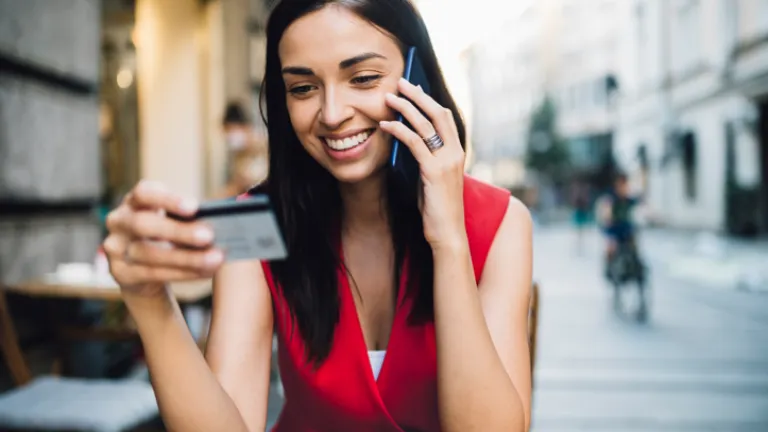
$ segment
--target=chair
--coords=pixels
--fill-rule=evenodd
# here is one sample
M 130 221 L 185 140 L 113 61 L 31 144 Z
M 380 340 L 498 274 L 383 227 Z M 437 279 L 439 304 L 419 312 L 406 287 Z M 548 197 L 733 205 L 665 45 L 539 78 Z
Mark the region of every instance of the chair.
M 539 288 L 538 284 L 534 282 L 532 285 L 532 289 L 531 302 L 529 308 L 528 332 L 529 338 L 529 349 L 531 369 L 531 373 L 533 374 L 535 367 L 538 323 L 539 307 Z
M 71 430 L 101 432 L 117 432 L 129 430 L 156 418 L 159 412 L 152 387 L 148 382 L 132 380 L 81 379 L 52 376 L 33 377 L 23 357 L 8 307 L 4 290 L 0 287 L 0 348 L 9 368 L 16 387 L 0 395 L 0 430 Z

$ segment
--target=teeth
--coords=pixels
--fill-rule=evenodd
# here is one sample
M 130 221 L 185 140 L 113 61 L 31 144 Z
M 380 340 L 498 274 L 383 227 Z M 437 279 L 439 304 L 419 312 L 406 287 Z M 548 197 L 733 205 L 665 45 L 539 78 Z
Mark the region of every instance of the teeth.
M 335 150 L 347 150 L 356 146 L 364 142 L 370 136 L 371 132 L 369 131 L 365 131 L 354 136 L 343 139 L 342 140 L 326 139 L 325 140 L 328 146 Z

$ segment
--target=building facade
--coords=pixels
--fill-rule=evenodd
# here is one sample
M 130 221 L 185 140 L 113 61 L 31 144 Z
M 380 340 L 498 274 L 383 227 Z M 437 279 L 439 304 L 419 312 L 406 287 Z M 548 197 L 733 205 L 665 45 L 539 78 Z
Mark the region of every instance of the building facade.
M 556 105 L 559 135 L 564 139 L 577 172 L 590 176 L 599 173 L 601 168 L 610 162 L 615 112 L 613 94 L 617 88 L 619 16 L 624 2 L 616 0 L 541 0 L 527 4 L 522 14 L 513 17 L 503 26 L 492 31 L 471 47 L 469 54 L 475 124 L 473 137 L 478 162 L 497 166 L 492 177 L 504 179 L 498 183 L 511 183 L 525 181 L 523 161 L 527 145 L 527 133 L 531 116 L 546 97 L 550 97 Z
M 520 13 L 510 17 L 502 27 L 491 30 L 468 49 L 466 55 L 473 117 L 472 140 L 474 147 L 474 170 L 488 172 L 484 176 L 498 184 L 512 186 L 523 181 L 522 159 L 525 151 L 525 142 L 529 116 L 542 94 L 545 86 L 543 58 L 536 54 L 546 22 L 542 7 L 531 1 Z
M 555 43 L 555 66 L 552 70 L 548 91 L 556 102 L 558 121 L 558 131 L 565 141 L 573 174 L 599 189 L 605 188 L 609 182 L 613 167 L 612 151 L 614 138 L 614 124 L 617 111 L 615 96 L 621 84 L 617 77 L 619 66 L 618 41 L 621 28 L 618 18 L 626 2 L 622 0 L 561 0 L 556 18 L 555 33 L 551 36 Z
M 768 232 L 767 141 L 768 95 L 768 0 L 634 0 L 623 12 L 621 46 L 621 101 L 617 127 L 616 155 L 622 165 L 632 173 L 648 173 L 649 185 L 647 198 L 650 211 L 659 222 L 678 227 L 725 231 L 735 234 L 750 235 Z

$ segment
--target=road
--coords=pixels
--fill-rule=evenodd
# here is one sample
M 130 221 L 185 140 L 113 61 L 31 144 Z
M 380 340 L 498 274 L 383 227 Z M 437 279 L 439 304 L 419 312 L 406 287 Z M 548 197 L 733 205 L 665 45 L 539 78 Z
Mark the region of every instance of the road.
M 600 275 L 600 238 L 590 233 L 582 253 L 576 251 L 574 233 L 565 227 L 540 228 L 535 235 L 535 278 L 542 286 L 538 354 L 535 378 L 533 430 L 537 432 L 611 431 L 619 432 L 662 431 L 768 431 L 768 293 L 740 291 L 698 281 L 680 279 L 675 271 L 676 260 L 687 259 L 679 238 L 670 242 L 670 236 L 648 236 L 642 243 L 652 267 L 652 308 L 649 324 L 641 325 L 617 318 L 611 311 L 608 291 Z

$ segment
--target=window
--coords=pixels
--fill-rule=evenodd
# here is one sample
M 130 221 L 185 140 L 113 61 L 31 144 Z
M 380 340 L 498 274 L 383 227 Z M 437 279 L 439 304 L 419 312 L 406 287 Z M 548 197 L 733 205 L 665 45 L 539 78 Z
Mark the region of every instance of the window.
M 594 107 L 593 87 L 594 88 L 592 80 L 587 80 L 580 86 L 582 90 L 581 103 L 582 108 L 590 108 Z
M 759 4 L 760 9 L 757 14 L 760 19 L 758 24 L 759 28 L 758 32 L 760 35 L 764 35 L 768 34 L 768 1 L 762 0 Z
M 568 110 L 575 110 L 578 105 L 577 87 L 575 84 L 571 84 L 573 85 L 568 86 Z
M 685 132 L 681 138 L 681 161 L 683 169 L 684 183 L 684 187 L 686 198 L 691 202 L 695 201 L 697 197 L 697 179 L 698 175 L 697 152 L 697 142 L 696 137 L 693 132 Z
M 593 82 L 593 99 L 595 107 L 602 107 L 606 106 L 606 80 L 601 78 Z
M 636 3 L 635 8 L 636 34 L 638 41 L 642 41 L 646 39 L 647 35 L 646 8 L 645 2 L 641 0 Z
M 566 111 L 568 108 L 568 94 L 567 87 L 561 87 L 556 94 L 559 111 Z
M 701 55 L 700 47 L 701 43 L 700 24 L 700 5 L 698 0 L 686 0 L 678 7 L 676 24 L 675 29 L 675 48 L 676 70 L 682 72 L 686 72 L 696 65 L 700 61 Z
M 647 55 L 647 49 L 648 45 L 647 40 L 647 30 L 648 24 L 647 19 L 646 6 L 644 1 L 638 1 L 635 6 L 635 26 L 636 32 L 635 34 L 636 42 L 635 46 L 638 78 L 639 83 L 643 83 L 647 78 L 647 70 L 648 66 Z
M 613 16 L 613 13 L 616 7 L 616 0 L 602 0 L 599 6 L 600 7 L 600 11 L 603 15 L 603 16 L 607 18 Z M 625 0 L 618 0 L 623 1 Z
M 650 160 L 647 146 L 644 142 L 637 145 L 637 159 L 640 167 L 642 171 L 647 172 L 649 168 L 650 164 Z

